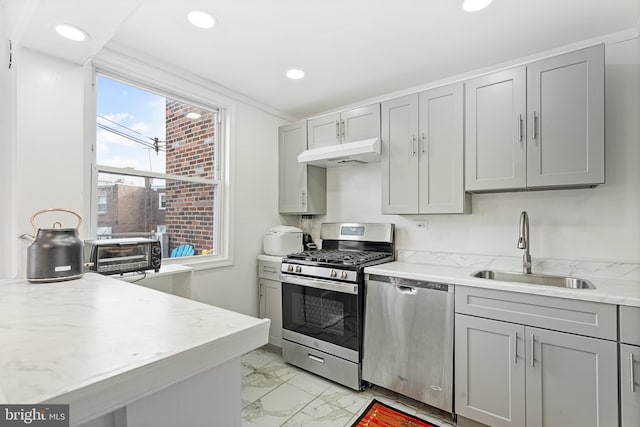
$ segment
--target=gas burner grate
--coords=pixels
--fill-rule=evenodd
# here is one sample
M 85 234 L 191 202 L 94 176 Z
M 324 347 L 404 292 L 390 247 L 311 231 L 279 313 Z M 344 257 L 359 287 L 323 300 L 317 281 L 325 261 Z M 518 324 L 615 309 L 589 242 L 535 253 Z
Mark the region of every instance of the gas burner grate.
M 354 251 L 334 250 L 320 249 L 322 250 L 311 251 L 307 251 L 295 254 L 291 254 L 286 258 L 322 263 L 326 263 L 340 265 L 358 265 L 385 258 L 391 254 L 383 252 L 361 251 Z

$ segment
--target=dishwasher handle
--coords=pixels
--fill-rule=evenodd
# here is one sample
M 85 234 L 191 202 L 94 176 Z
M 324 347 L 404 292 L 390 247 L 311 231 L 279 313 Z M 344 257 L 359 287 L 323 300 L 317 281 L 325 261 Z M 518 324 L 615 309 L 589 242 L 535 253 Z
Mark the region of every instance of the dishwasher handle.
M 396 290 L 400 293 L 402 294 L 411 295 L 417 295 L 418 291 L 418 289 L 414 287 L 401 285 L 395 285 Z

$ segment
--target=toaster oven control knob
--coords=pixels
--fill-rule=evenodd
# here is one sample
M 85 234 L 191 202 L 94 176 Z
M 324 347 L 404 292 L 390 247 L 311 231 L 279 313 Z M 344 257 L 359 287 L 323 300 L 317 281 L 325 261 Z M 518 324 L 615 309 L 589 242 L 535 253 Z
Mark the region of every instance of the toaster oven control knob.
M 161 262 L 160 259 L 156 258 L 155 257 L 152 261 L 152 267 L 157 268 L 155 267 L 159 267 Z
M 293 267 L 292 265 L 288 265 L 287 270 L 289 272 L 293 272 Z
M 152 249 L 152 253 L 155 255 L 159 255 L 161 251 L 161 248 L 158 246 L 153 246 Z
M 330 277 L 334 278 L 337 277 L 337 272 L 335 270 L 331 270 L 330 273 Z
M 300 273 L 302 270 L 300 266 L 296 266 L 295 272 L 296 271 L 298 273 Z
M 347 279 L 347 272 L 343 272 L 345 271 L 341 272 L 341 279 Z

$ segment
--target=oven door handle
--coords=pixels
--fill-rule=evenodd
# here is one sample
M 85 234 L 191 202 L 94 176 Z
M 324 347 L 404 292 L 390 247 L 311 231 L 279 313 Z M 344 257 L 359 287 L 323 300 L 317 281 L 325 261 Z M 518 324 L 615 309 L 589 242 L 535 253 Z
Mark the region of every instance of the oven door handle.
M 358 293 L 358 284 L 329 281 L 310 278 L 302 278 L 285 274 L 282 274 L 283 282 L 290 284 L 313 288 L 341 293 L 357 295 Z

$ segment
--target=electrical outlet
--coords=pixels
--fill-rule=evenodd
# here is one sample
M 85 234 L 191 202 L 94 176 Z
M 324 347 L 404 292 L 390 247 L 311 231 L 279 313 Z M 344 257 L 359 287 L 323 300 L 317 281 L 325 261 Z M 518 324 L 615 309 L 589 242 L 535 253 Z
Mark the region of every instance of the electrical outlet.
M 426 220 L 418 220 L 420 221 L 416 221 L 415 226 L 419 229 L 427 229 L 428 227 L 428 221 Z

